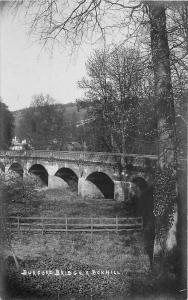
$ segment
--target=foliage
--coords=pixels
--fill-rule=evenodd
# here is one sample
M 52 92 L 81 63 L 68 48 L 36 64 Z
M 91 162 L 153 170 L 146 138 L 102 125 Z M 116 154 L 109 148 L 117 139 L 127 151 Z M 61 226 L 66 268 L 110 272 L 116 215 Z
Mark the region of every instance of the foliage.
M 39 195 L 35 188 L 35 183 L 30 181 L 23 181 L 18 177 L 9 179 L 4 183 L 2 181 L 2 188 L 4 195 L 4 201 L 2 201 L 1 206 L 4 213 L 4 217 L 17 216 L 30 216 L 37 213 L 42 201 L 42 193 Z
M 16 178 L 10 178 L 5 181 L 1 179 L 0 182 L 0 191 L 1 195 L 0 212 L 1 216 L 0 221 L 0 243 L 2 251 L 1 255 L 6 257 L 7 253 L 11 254 L 14 260 L 17 270 L 20 268 L 18 260 L 15 254 L 14 248 L 12 244 L 12 238 L 14 234 L 11 231 L 7 222 L 7 218 L 14 216 L 30 216 L 38 211 L 41 201 L 42 195 L 37 195 L 33 185 L 28 183 L 24 184 L 18 177 Z
M 14 122 L 13 116 L 11 112 L 9 111 L 7 106 L 3 103 L 1 97 L 0 100 L 0 149 L 8 149 L 8 146 L 9 148 L 13 136 Z
M 169 167 L 167 167 L 162 170 L 161 169 L 157 169 L 155 173 L 154 186 L 154 212 L 156 219 L 156 238 L 158 239 L 165 238 L 167 237 L 167 233 L 171 226 L 173 222 L 173 216 L 175 211 L 175 207 L 177 198 L 176 189 L 176 179 L 173 168 Z
M 51 104 L 51 110 L 55 111 L 55 116 L 57 112 L 57 114 L 61 120 L 59 123 L 60 128 L 57 129 L 62 133 L 57 139 L 57 130 L 53 131 L 51 137 L 54 142 L 51 146 L 48 143 L 47 146 L 55 150 L 83 150 L 84 134 L 82 126 L 77 126 L 85 117 L 86 113 L 86 109 L 78 109 L 76 103 L 59 104 L 53 103 L 55 104 Z M 16 136 L 20 139 L 25 139 L 27 134 L 27 138 L 29 141 L 29 135 L 33 136 L 35 134 L 31 130 L 30 120 L 33 119 L 37 121 L 33 115 L 34 109 L 33 105 L 25 109 L 14 112 L 15 122 L 15 132 Z M 50 124 L 46 125 L 49 127 L 51 124 L 51 120 L 48 120 Z M 46 147 L 46 143 L 45 141 L 44 150 Z M 36 111 L 40 110 L 36 108 Z M 28 118 L 29 122 L 26 122 Z M 41 95 L 38 96 L 41 97 Z
M 94 120 L 92 120 L 85 124 L 77 128 L 77 136 L 82 145 L 86 144 L 87 148 L 88 151 L 105 152 L 113 152 L 113 150 L 111 138 L 111 133 L 110 129 L 106 127 L 106 123 L 104 121 L 100 116 L 96 116 Z
M 54 149 L 59 150 L 64 148 L 65 130 L 65 124 L 63 116 L 63 111 L 59 111 L 57 107 L 54 104 L 54 99 L 48 95 L 44 96 L 42 94 L 34 96 L 32 101 L 30 110 L 26 110 L 20 122 L 19 128 L 20 138 L 26 138 L 35 149 L 44 149 L 42 150 Z

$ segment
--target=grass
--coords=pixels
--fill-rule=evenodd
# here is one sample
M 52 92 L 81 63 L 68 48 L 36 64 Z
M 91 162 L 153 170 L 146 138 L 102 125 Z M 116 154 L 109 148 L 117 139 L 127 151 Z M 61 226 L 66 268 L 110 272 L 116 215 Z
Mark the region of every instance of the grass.
M 30 255 L 36 258 L 42 255 L 54 256 L 59 255 L 68 260 L 83 264 L 103 266 L 105 268 L 115 268 L 119 270 L 130 271 L 136 271 L 136 268 L 144 272 L 148 269 L 149 265 L 148 259 L 143 249 L 138 241 L 140 238 L 138 232 L 133 235 L 129 234 L 122 236 L 111 233 L 93 234 L 92 238 L 90 234 L 80 233 L 71 233 L 66 236 L 64 232 L 63 234 L 57 234 L 54 236 L 46 233 L 44 236 L 23 234 L 20 236 L 15 236 L 13 241 L 16 254 L 21 258 L 24 259 Z
M 89 265 L 95 264 L 101 266 L 129 270 L 135 269 L 134 266 L 139 264 L 139 270 L 145 270 L 149 267 L 148 263 L 148 259 L 144 252 L 142 240 L 142 234 L 137 232 L 133 233 L 120 234 L 105 232 L 101 233 L 94 233 L 92 237 L 90 233 L 69 233 L 66 235 L 65 233 L 52 235 L 45 233 L 44 236 L 27 234 L 14 235 L 14 245 L 17 255 L 21 257 L 26 257 L 28 253 L 29 247 L 33 257 L 37 257 L 41 255 L 46 254 L 51 256 L 56 255 L 60 255 L 69 260 Z M 69 190 L 63 191 L 59 189 L 54 190 L 48 190 L 42 191 L 41 198 L 42 199 L 36 215 L 59 217 L 69 216 L 67 217 L 105 217 L 126 216 L 127 214 L 121 203 L 117 203 L 113 200 L 101 199 L 82 199 L 74 193 Z M 34 203 L 37 201 L 34 198 Z
M 103 199 L 83 199 L 75 194 L 75 193 L 68 190 L 63 191 L 59 189 L 54 190 L 49 190 L 45 191 L 45 199 L 41 205 L 40 210 L 44 216 L 54 216 L 58 217 L 60 216 L 65 217 L 63 216 L 74 217 L 114 217 L 118 216 L 124 217 L 129 215 L 126 209 L 125 204 L 121 203 L 117 203 L 113 200 Z
M 122 294 L 128 295 L 130 290 L 132 278 L 148 272 L 149 262 L 140 243 L 138 242 L 140 238 L 138 233 L 133 235 L 128 234 L 123 236 L 111 233 L 93 234 L 93 235 L 82 233 L 71 233 L 67 235 L 63 234 L 52 235 L 46 234 L 43 237 L 39 234 L 33 235 L 23 234 L 20 236 L 14 236 L 13 242 L 15 254 L 22 259 L 20 266 L 24 269 L 47 270 L 65 270 L 82 271 L 82 272 L 94 270 L 112 270 L 121 274 L 118 276 L 114 275 L 106 276 L 101 275 L 93 276 L 75 276 L 64 278 L 60 281 L 60 278 L 52 277 L 32 278 L 28 278 L 26 284 L 18 273 L 15 279 L 15 273 L 12 273 L 13 278 L 9 275 L 9 286 L 12 286 L 12 279 L 17 282 L 16 286 L 21 286 L 20 292 L 22 291 L 31 293 L 35 291 L 39 295 L 48 295 L 58 289 L 61 294 L 75 294 L 81 296 L 90 295 L 91 289 L 94 296 L 98 296 Z
M 95 233 L 92 235 L 87 233 L 49 234 L 16 234 L 12 235 L 12 243 L 16 256 L 21 259 L 21 267 L 36 268 L 63 268 L 61 269 L 72 268 L 77 270 L 108 269 L 114 270 L 120 272 L 121 276 L 101 277 L 77 277 L 63 278 L 64 281 L 54 278 L 34 278 L 27 281 L 26 287 L 29 292 L 35 292 L 40 295 L 42 293 L 48 295 L 52 292 L 56 293 L 58 288 L 61 294 L 69 294 L 90 295 L 90 290 L 95 295 L 115 295 L 119 294 L 128 295 L 150 295 L 159 293 L 161 286 L 167 293 L 170 289 L 169 286 L 173 281 L 163 277 L 159 273 L 151 273 L 149 269 L 149 259 L 144 250 L 143 235 L 139 232 L 119 234 L 118 233 Z M 59 189 L 53 190 L 47 190 L 37 191 L 37 195 L 29 200 L 30 211 L 34 212 L 35 216 L 72 217 L 124 217 L 131 214 L 127 206 L 122 203 L 117 203 L 113 200 L 101 199 L 82 199 L 73 192 L 67 189 L 63 191 Z M 23 278 L 14 272 L 9 277 L 10 287 L 16 283 L 20 288 L 20 292 L 23 287 Z M 9 210 L 13 209 L 14 213 L 23 210 L 24 203 L 12 202 Z M 165 279 L 168 287 L 167 292 L 165 289 Z M 28 215 L 28 210 L 25 210 L 25 215 Z

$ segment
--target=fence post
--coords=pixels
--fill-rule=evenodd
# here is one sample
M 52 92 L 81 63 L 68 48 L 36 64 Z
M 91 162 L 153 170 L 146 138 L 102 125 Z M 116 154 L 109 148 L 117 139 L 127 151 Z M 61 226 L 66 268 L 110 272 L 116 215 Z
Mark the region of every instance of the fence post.
M 91 218 L 91 237 L 93 237 L 93 218 Z
M 42 235 L 43 237 L 44 229 L 43 216 L 42 218 L 41 216 L 42 226 Z
M 68 221 L 66 216 L 66 236 L 68 232 Z
M 17 216 L 17 225 L 18 233 L 20 230 L 20 223 L 19 216 Z
M 118 217 L 116 215 L 116 233 L 118 233 Z
M 143 230 L 144 229 L 143 224 L 143 217 L 141 217 L 141 230 Z

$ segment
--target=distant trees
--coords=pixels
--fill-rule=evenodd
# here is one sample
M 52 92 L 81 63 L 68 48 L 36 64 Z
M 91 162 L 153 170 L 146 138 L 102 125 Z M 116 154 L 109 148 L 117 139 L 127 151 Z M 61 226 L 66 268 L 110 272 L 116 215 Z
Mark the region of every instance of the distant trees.
M 20 122 L 19 127 L 19 134 L 20 138 L 26 138 L 35 149 L 51 149 L 60 150 L 64 149 L 65 139 L 65 124 L 63 115 L 63 111 L 58 109 L 58 108 L 55 104 L 55 100 L 49 95 L 45 96 L 41 94 L 39 95 L 35 95 L 32 100 L 30 108 L 26 110 Z
M 14 119 L 12 113 L 9 111 L 7 106 L 3 103 L 1 97 L 0 100 L 0 149 L 8 149 L 11 143 L 11 140 L 13 136 L 14 124 Z
M 60 104 L 56 103 L 54 99 L 49 95 L 44 95 L 40 94 L 33 96 L 30 107 L 25 109 L 21 111 L 19 119 L 16 123 L 16 132 L 19 139 L 26 139 L 32 147 L 36 149 L 51 150 L 82 150 L 84 142 L 82 131 L 77 125 L 80 120 L 84 119 L 86 113 L 84 109 L 82 109 L 79 112 L 75 103 Z

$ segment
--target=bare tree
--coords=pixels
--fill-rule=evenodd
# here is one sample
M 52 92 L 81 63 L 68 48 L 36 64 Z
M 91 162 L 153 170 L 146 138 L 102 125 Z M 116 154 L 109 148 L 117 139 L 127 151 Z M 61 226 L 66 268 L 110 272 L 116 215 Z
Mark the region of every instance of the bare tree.
M 181 5 L 176 5 L 170 4 L 172 5 L 168 8 L 166 13 L 167 17 L 167 30 L 170 50 L 171 60 L 175 63 L 180 67 L 188 71 L 188 60 L 187 62 L 188 54 L 188 3 L 187 1 L 185 2 L 181 2 Z
M 122 43 L 131 37 L 131 41 L 135 44 L 139 36 L 142 31 L 147 32 L 150 28 L 151 46 L 151 51 L 155 81 L 156 106 L 158 109 L 158 120 L 159 138 L 162 142 L 160 143 L 161 155 L 161 164 L 173 162 L 177 160 L 175 150 L 175 116 L 173 95 L 171 78 L 170 57 L 170 51 L 168 43 L 166 20 L 166 10 L 169 6 L 169 3 L 165 4 L 159 1 L 147 1 L 131 2 L 124 0 L 80 0 L 74 1 L 66 0 L 62 1 L 56 0 L 44 0 L 40 1 L 21 1 L 17 5 L 23 4 L 31 21 L 30 31 L 36 33 L 40 40 L 45 44 L 64 41 L 68 42 L 74 46 L 79 45 L 86 39 L 98 38 L 100 36 L 108 35 L 108 33 L 117 32 L 116 29 L 122 34 Z M 178 23 L 176 19 L 181 20 L 182 25 L 181 29 L 183 41 L 179 42 L 178 47 L 185 45 L 187 30 L 186 24 L 187 22 L 187 6 L 180 4 L 174 13 L 171 12 L 170 16 L 173 16 L 173 22 L 171 21 L 171 31 L 177 35 L 177 28 L 173 28 L 173 23 L 177 26 Z M 162 90 L 163 82 L 165 87 Z M 169 144 L 171 149 L 169 152 Z
M 118 29 L 119 35 L 122 30 L 122 41 L 126 40 L 131 36 L 136 38 L 138 29 L 142 23 L 137 21 L 144 18 L 143 11 L 139 9 L 144 6 L 142 2 L 130 4 L 128 0 L 78 0 L 74 1 L 68 0 L 60 0 L 24 1 L 24 0 L 14 4 L 17 7 L 24 6 L 25 11 L 30 20 L 30 28 L 29 32 L 35 35 L 38 41 L 41 41 L 44 45 L 58 43 L 66 42 L 72 45 L 73 47 L 78 46 L 84 41 L 89 40 L 96 40 L 106 35 L 111 34 L 113 29 Z M 125 30 L 126 26 L 128 30 L 125 37 Z
M 151 104 L 152 84 L 148 85 L 152 77 L 146 65 L 143 68 L 143 60 L 138 50 L 126 48 L 121 46 L 114 49 L 98 50 L 93 53 L 86 64 L 87 74 L 87 78 L 83 78 L 79 83 L 79 87 L 85 91 L 85 97 L 79 102 L 88 107 L 89 118 L 103 120 L 106 128 L 106 137 L 109 139 L 107 131 L 111 132 L 111 145 L 112 151 L 125 153 L 130 153 L 131 145 L 130 139 L 134 139 L 137 136 L 142 137 L 144 126 L 148 136 L 152 134 L 148 131 L 149 127 L 153 130 L 154 120 L 154 114 L 151 113 L 152 109 L 148 109 Z M 145 108 L 145 115 L 150 111 L 150 116 L 148 116 L 148 120 L 152 123 L 148 126 L 141 124 L 140 120 L 144 115 L 143 111 Z M 150 99 L 150 103 L 146 104 L 148 98 Z

